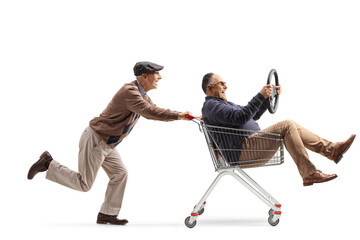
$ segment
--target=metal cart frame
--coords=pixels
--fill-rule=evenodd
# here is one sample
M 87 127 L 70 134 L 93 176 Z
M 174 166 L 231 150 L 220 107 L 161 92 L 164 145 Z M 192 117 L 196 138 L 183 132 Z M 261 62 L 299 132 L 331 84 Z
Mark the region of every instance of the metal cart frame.
M 283 164 L 284 158 L 284 153 L 283 140 L 280 134 L 267 133 L 220 127 L 207 125 L 201 120 L 190 116 L 192 121 L 198 124 L 200 132 L 204 133 L 205 138 L 214 164 L 215 170 L 218 174 L 210 186 L 191 213 L 192 214 L 185 219 L 185 225 L 190 228 L 192 228 L 197 224 L 197 219 L 204 211 L 207 199 L 217 184 L 224 176 L 229 175 L 233 177 L 249 190 L 263 202 L 270 207 L 268 222 L 271 226 L 276 226 L 279 222 L 281 214 L 281 204 L 272 196 L 249 176 L 244 172 L 242 168 L 257 167 Z M 271 139 L 269 141 L 278 141 L 275 151 L 272 149 L 268 150 L 266 146 L 262 146 L 261 149 L 253 149 L 247 154 L 255 154 L 258 159 L 259 151 L 273 151 L 274 155 L 265 160 L 261 158 L 261 162 L 259 165 L 259 159 L 255 160 L 257 161 L 254 165 L 254 159 L 241 164 L 235 163 L 229 159 L 232 156 L 226 153 L 235 150 L 233 149 L 228 149 L 223 146 L 219 146 L 218 142 L 226 140 L 227 139 L 214 139 L 216 138 L 214 134 L 217 130 L 217 136 L 228 134 L 231 138 L 239 134 L 236 134 L 246 132 L 246 137 L 242 136 L 242 139 L 248 138 L 252 134 L 259 136 L 261 136 L 258 141 L 266 141 L 262 139 Z M 238 149 L 239 153 L 241 151 L 243 155 L 248 150 Z M 265 152 L 264 154 L 268 156 Z

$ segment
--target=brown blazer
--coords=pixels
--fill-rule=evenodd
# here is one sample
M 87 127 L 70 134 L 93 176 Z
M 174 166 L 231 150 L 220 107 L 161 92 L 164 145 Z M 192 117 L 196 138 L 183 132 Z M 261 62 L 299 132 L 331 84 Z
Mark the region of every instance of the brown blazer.
M 148 119 L 164 121 L 170 121 L 177 120 L 179 112 L 157 107 L 151 100 L 147 94 L 143 95 L 140 91 L 137 81 L 133 81 L 133 82 L 125 84 L 115 95 L 105 110 L 101 113 L 99 117 L 96 117 L 90 121 L 90 127 L 109 145 L 114 148 L 128 135 L 137 122 L 140 116 L 142 116 Z

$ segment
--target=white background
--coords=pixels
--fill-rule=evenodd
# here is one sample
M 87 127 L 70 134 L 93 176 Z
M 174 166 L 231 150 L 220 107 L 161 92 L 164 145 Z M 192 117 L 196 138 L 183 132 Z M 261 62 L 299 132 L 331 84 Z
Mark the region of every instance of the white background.
M 6 0 L 0 2 L 0 91 L 1 201 L 0 234 L 11 240 L 23 235 L 30 239 L 138 239 L 142 238 L 165 239 L 233 238 L 302 239 L 320 237 L 330 239 L 342 238 L 345 233 L 356 238 L 360 212 L 358 205 L 359 181 L 359 142 L 358 138 L 338 166 L 315 153 L 308 152 L 314 164 L 325 173 L 337 173 L 339 177 L 333 181 L 304 188 L 295 165 L 287 152 L 282 166 L 247 170 L 249 174 L 281 202 L 283 212 L 279 226 L 271 227 L 267 222 L 268 207 L 232 178 L 223 178 L 208 200 L 207 208 L 194 229 L 187 229 L 183 223 L 216 175 L 214 171 L 204 138 L 194 123 L 182 121 L 168 123 L 152 121 L 141 118 L 129 137 L 117 147 L 129 172 L 129 178 L 120 218 L 128 218 L 130 223 L 126 227 L 96 225 L 95 220 L 105 194 L 107 177 L 101 169 L 93 187 L 88 193 L 77 192 L 46 180 L 43 172 L 30 181 L 26 178 L 28 169 L 44 150 L 48 150 L 56 160 L 77 171 L 78 141 L 83 130 L 91 119 L 101 113 L 118 89 L 125 83 L 134 80 L 132 68 L 137 61 L 152 61 L 165 66 L 158 89 L 148 93 L 158 106 L 180 111 L 190 110 L 196 115 L 200 115 L 204 96 L 201 87 L 202 76 L 208 72 L 216 72 L 228 83 L 228 100 L 244 105 L 264 86 L 268 72 L 273 68 L 277 69 L 283 89 L 277 114 L 266 113 L 258 123 L 264 128 L 283 119 L 292 119 L 321 136 L 334 142 L 346 140 L 352 133 L 359 133 L 358 97 L 360 86 L 359 64 L 360 60 L 359 8 L 356 1 L 307 1 L 227 1 L 135 1 L 26 1 Z

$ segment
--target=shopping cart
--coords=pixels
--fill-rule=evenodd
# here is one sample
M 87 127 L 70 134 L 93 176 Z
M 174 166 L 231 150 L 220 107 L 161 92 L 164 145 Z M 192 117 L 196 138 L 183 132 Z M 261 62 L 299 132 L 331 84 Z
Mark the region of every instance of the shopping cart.
M 248 175 L 241 169 L 248 168 L 277 165 L 282 164 L 284 160 L 283 140 L 280 134 L 267 133 L 263 132 L 257 132 L 240 129 L 206 125 L 203 121 L 188 114 L 186 117 L 198 124 L 200 132 L 204 134 L 216 172 L 218 172 L 218 175 L 193 210 L 190 216 L 185 219 L 185 225 L 191 229 L 196 225 L 198 216 L 203 214 L 207 199 L 221 178 L 227 175 L 232 176 L 242 184 L 266 204 L 270 207 L 268 222 L 271 226 L 276 226 L 279 222 L 281 214 L 281 204 L 258 184 Z

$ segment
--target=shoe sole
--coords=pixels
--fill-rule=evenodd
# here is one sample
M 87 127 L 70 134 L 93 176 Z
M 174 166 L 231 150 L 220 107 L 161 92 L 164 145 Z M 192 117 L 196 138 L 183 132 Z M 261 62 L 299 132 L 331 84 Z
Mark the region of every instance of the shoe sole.
M 116 225 L 125 225 L 129 222 L 124 223 L 126 222 L 122 223 L 117 223 L 119 224 L 104 221 L 99 221 L 99 220 L 95 223 L 99 224 L 103 224 L 107 225 L 105 224 Z
M 101 221 L 97 221 L 97 224 L 107 224 L 107 222 Z

